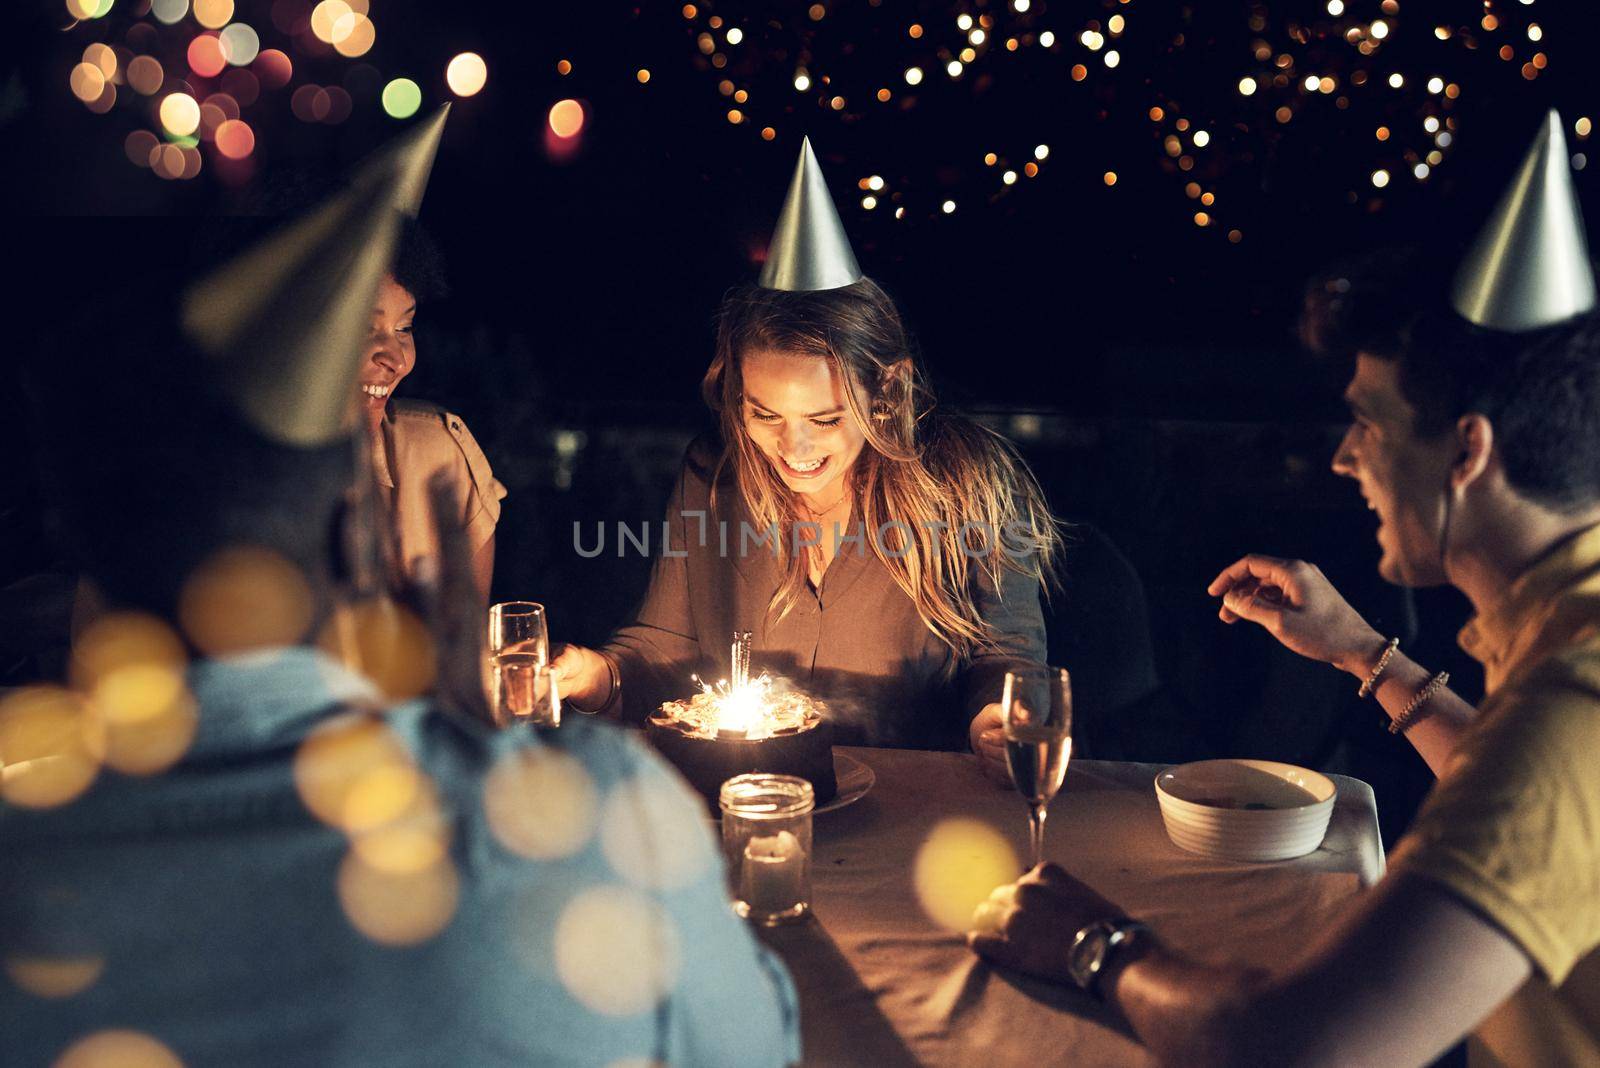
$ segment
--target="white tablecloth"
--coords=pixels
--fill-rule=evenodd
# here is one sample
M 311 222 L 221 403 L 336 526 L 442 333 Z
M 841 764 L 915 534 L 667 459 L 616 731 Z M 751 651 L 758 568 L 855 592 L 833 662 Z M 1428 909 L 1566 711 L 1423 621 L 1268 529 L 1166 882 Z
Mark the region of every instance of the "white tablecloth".
M 787 961 L 800 991 L 807 1065 L 979 1065 L 988 1068 L 1056 1063 L 1142 1065 L 1150 1059 L 1105 1010 L 1080 993 L 996 971 L 973 956 L 958 933 L 941 929 L 917 906 L 911 874 L 918 849 L 941 821 L 955 817 L 978 818 L 1010 839 L 1018 857 L 1027 857 L 1027 808 L 1019 796 L 985 781 L 970 755 L 851 747 L 840 751 L 871 766 L 878 780 L 863 800 L 814 820 L 814 922 L 761 934 Z M 1361 781 L 1334 775 L 1340 793 L 1323 847 L 1306 857 L 1268 865 L 1209 860 L 1172 846 L 1163 829 L 1152 783 L 1161 766 L 1077 760 L 1070 765 L 1065 790 L 1050 807 L 1047 855 L 1135 916 L 1151 924 L 1168 944 L 1195 957 L 1270 965 L 1293 953 L 1350 898 L 1382 876 L 1384 862 L 1372 789 Z

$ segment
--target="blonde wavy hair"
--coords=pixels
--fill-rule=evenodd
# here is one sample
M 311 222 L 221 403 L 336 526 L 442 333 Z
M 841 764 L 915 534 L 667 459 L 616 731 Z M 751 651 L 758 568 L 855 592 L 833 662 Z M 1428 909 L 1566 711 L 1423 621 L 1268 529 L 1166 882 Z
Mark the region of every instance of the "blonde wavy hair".
M 864 522 L 871 550 L 914 604 L 924 624 L 962 660 L 994 645 L 976 604 L 975 591 L 980 580 L 998 591 L 1006 569 L 1034 578 L 1047 594 L 1055 587 L 1062 539 L 1041 488 L 1007 439 L 963 417 L 939 412 L 892 298 L 868 278 L 845 287 L 817 292 L 774 291 L 747 284 L 727 293 L 718 312 L 716 352 L 702 382 L 702 396 L 719 418 L 724 446 L 712 480 L 713 507 L 719 478 L 731 466 L 744 504 L 760 529 L 779 528 L 776 550 L 784 577 L 768 608 L 780 621 L 793 607 L 809 579 L 805 553 L 794 551 L 793 526 L 804 519 L 796 499 L 752 440 L 745 426 L 740 361 L 743 354 L 765 350 L 832 360 L 843 378 L 849 412 L 867 441 L 848 475 L 853 524 Z

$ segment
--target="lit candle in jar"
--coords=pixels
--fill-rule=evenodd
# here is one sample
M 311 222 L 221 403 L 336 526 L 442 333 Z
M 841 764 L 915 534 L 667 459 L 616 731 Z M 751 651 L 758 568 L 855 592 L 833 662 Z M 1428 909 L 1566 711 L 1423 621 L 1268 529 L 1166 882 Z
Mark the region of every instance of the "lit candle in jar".
M 787 912 L 806 900 L 805 866 L 807 857 L 796 834 L 783 830 L 774 835 L 752 837 L 745 846 L 741 873 L 740 896 L 753 914 L 777 914 Z

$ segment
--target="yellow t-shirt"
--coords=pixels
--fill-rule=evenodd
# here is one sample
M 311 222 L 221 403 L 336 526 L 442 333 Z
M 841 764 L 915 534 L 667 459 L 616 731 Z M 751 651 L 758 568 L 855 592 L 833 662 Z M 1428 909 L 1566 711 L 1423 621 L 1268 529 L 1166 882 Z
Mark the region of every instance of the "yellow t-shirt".
M 1488 696 L 1392 860 L 1393 867 L 1427 877 L 1459 896 L 1518 943 L 1536 969 L 1531 979 L 1477 1028 L 1468 1052 L 1474 1066 L 1600 1065 L 1600 755 L 1600 526 L 1565 541 L 1512 584 L 1503 600 L 1474 619 L 1461 633 L 1461 646 L 1485 665 Z
M 423 401 L 395 400 L 388 409 L 374 444 L 373 460 L 378 483 L 386 495 L 402 568 L 409 574 L 419 558 L 437 554 L 438 548 L 427 497 L 427 485 L 434 472 L 442 470 L 449 475 L 459 519 L 475 554 L 493 535 L 507 490 L 494 476 L 487 459 L 460 416 Z

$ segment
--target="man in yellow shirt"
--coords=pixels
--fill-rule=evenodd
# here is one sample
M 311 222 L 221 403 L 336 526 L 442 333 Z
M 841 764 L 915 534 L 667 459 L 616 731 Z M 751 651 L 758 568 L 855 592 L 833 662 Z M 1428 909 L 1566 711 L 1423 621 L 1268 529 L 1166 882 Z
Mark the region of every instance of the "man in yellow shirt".
M 1187 1064 L 1426 1064 L 1470 1032 L 1472 1061 L 1488 1065 L 1600 1065 L 1600 585 L 1600 315 L 1558 118 L 1552 113 L 1511 188 L 1457 275 L 1449 307 L 1425 312 L 1396 351 L 1361 351 L 1346 397 L 1354 418 L 1334 460 L 1335 471 L 1356 479 L 1380 521 L 1381 575 L 1405 586 L 1454 584 L 1478 610 L 1459 640 L 1485 666 L 1487 697 L 1476 713 L 1367 627 L 1312 565 L 1247 556 L 1213 582 L 1224 619 L 1255 621 L 1296 651 L 1334 664 L 1363 679 L 1440 777 L 1386 877 L 1298 959 L 1271 975 L 1187 961 L 1088 887 L 1048 864 L 1024 877 L 998 930 L 973 934 L 974 949 L 997 962 L 1076 984 L 1116 1005 L 1140 1038 L 1164 1061 Z

